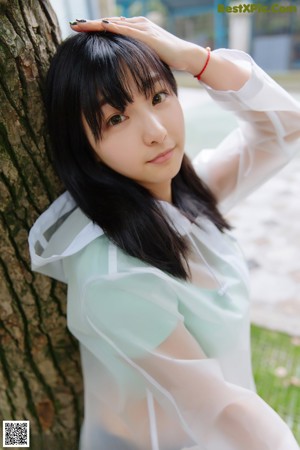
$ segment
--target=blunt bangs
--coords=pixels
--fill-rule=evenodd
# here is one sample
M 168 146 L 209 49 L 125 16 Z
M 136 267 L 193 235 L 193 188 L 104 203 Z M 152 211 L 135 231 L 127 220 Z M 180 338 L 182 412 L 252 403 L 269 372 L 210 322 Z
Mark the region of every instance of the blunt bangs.
M 106 103 L 123 112 L 128 104 L 133 102 L 133 94 L 130 86 L 133 80 L 138 92 L 147 98 L 154 95 L 157 81 L 164 88 L 171 90 L 177 95 L 177 85 L 170 68 L 158 58 L 157 54 L 141 42 L 127 37 L 110 33 L 98 32 L 100 33 L 82 33 L 78 36 L 81 41 L 82 55 L 78 54 L 84 68 L 82 75 L 78 80 L 80 84 L 80 100 L 81 110 L 96 140 L 101 139 L 101 133 L 103 122 L 102 104 Z
M 132 89 L 137 90 L 147 98 L 155 93 L 158 86 L 177 95 L 177 86 L 170 68 L 161 61 L 155 52 L 141 42 L 120 35 L 103 33 L 79 33 L 68 38 L 59 47 L 50 65 L 45 86 L 45 99 L 52 160 L 59 176 L 81 210 L 88 217 L 104 231 L 108 238 L 126 253 L 173 276 L 188 280 L 189 274 L 187 259 L 189 248 L 184 236 L 179 235 L 166 218 L 152 194 L 137 182 L 114 171 L 97 159 L 87 136 L 84 121 L 86 120 L 96 140 L 100 140 L 103 117 L 101 110 L 104 102 L 111 105 L 121 112 L 133 101 Z M 198 177 L 190 161 L 185 154 L 179 172 L 172 180 L 172 192 L 175 206 L 192 220 L 200 214 L 207 217 L 221 230 L 229 228 L 228 224 L 218 211 L 216 199 Z

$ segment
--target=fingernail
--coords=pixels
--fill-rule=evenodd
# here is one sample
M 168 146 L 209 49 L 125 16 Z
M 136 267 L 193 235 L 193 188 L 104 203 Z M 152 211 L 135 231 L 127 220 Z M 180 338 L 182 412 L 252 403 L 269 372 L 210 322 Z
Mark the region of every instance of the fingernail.
M 102 22 L 106 24 L 107 24 L 111 23 L 107 20 L 103 19 Z
M 80 23 L 84 23 L 88 21 L 84 19 L 76 19 L 76 21 Z
M 77 25 L 77 23 L 75 20 L 74 22 L 70 22 L 68 23 L 72 26 Z

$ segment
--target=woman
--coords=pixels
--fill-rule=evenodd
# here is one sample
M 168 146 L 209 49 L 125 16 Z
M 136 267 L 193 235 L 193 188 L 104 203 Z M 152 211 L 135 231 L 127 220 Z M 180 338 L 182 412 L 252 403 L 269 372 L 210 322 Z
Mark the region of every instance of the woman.
M 80 342 L 85 392 L 85 415 L 80 444 L 80 450 L 183 450 L 295 450 L 299 448 L 287 425 L 256 393 L 252 375 L 249 330 L 248 271 L 239 248 L 230 233 L 230 227 L 222 215 L 287 163 L 300 146 L 300 106 L 243 52 L 223 49 L 212 52 L 171 35 L 146 19 L 138 17 L 91 21 L 76 21 L 71 27 L 79 33 L 63 42 L 53 61 L 48 75 L 47 106 L 56 169 L 68 190 L 36 221 L 29 238 L 33 269 L 68 283 L 68 327 Z M 198 78 L 211 96 L 223 107 L 236 113 L 240 126 L 221 143 L 208 160 L 200 153 L 192 165 L 184 153 L 184 125 L 174 79 L 169 68 L 187 71 Z

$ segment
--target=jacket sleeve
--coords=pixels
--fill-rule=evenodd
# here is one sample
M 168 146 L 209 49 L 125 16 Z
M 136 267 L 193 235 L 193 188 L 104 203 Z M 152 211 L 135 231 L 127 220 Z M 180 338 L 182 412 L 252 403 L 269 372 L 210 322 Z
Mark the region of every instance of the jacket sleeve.
M 207 357 L 199 344 L 189 332 L 178 309 L 176 294 L 168 284 L 154 274 L 149 273 L 140 277 L 127 275 L 113 281 L 97 280 L 85 288 L 84 305 L 85 315 L 95 335 L 109 342 L 113 351 L 136 371 L 141 374 L 162 409 L 173 415 L 173 432 L 165 431 L 167 436 L 171 441 L 180 425 L 189 436 L 192 450 L 241 450 L 300 450 L 288 427 L 275 412 L 258 395 L 251 391 L 227 382 L 216 359 Z M 167 448 L 177 448 L 178 442 L 171 442 Z M 155 418 L 158 424 L 163 423 L 163 419 L 159 415 Z M 154 433 L 154 428 L 150 428 L 150 433 Z
M 211 97 L 224 109 L 235 113 L 239 127 L 233 131 L 213 150 L 204 150 L 193 160 L 196 171 L 200 177 L 210 188 L 216 196 L 221 210 L 224 213 L 257 188 L 288 163 L 295 154 L 300 152 L 300 104 L 263 71 L 247 53 L 236 50 L 219 49 L 215 51 L 224 58 L 236 63 L 250 66 L 251 70 L 250 78 L 239 91 L 217 91 L 202 83 Z
M 148 352 L 160 345 L 172 332 L 182 317 L 178 310 L 177 299 L 168 286 L 167 282 L 163 282 L 159 277 L 149 273 L 136 274 L 118 273 L 111 277 L 92 280 L 86 285 L 83 295 L 84 306 L 88 318 L 101 327 L 119 346 L 122 351 L 131 358 L 136 358 Z

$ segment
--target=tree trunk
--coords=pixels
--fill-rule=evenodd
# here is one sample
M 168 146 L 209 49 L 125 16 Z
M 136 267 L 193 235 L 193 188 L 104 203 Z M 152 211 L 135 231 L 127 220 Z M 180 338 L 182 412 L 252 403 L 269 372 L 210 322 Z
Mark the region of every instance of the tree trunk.
M 50 59 L 61 39 L 55 14 L 47 0 L 0 0 L 0 162 L 0 318 L 0 420 L 29 420 L 31 431 L 30 449 L 35 450 L 76 450 L 82 417 L 82 386 L 80 362 L 77 343 L 66 330 L 66 302 L 65 287 L 43 276 L 31 273 L 27 239 L 29 230 L 36 218 L 61 192 L 62 188 L 51 167 L 48 136 L 45 130 L 45 115 L 43 107 L 43 84 Z

